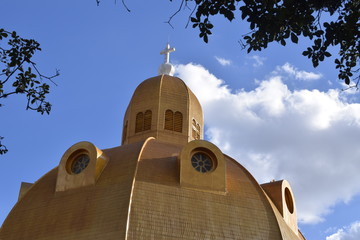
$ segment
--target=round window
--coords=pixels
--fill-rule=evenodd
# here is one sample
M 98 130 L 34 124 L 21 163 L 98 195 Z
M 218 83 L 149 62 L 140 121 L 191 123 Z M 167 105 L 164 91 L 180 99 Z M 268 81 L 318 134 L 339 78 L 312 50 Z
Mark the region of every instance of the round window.
M 286 186 L 285 191 L 285 201 L 288 209 L 291 214 L 294 212 L 294 208 L 293 199 L 290 191 Z
M 71 168 L 71 172 L 74 174 L 78 174 L 84 170 L 88 165 L 90 161 L 90 159 L 88 155 L 86 154 L 82 154 L 78 156 L 77 156 L 72 163 Z
M 208 172 L 212 170 L 214 165 L 212 160 L 211 157 L 206 154 L 202 152 L 198 152 L 194 154 L 191 159 L 191 163 L 194 169 L 198 171 L 199 172 L 204 173 Z

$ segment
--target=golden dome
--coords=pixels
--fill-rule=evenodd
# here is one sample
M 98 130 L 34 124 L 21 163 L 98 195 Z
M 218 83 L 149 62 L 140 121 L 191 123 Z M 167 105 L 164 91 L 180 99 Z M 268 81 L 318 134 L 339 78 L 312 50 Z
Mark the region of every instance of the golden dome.
M 47 240 L 74 239 L 78 240 L 99 239 L 124 239 L 128 240 L 151 239 L 222 239 L 305 240 L 297 227 L 295 200 L 289 184 L 285 181 L 281 181 L 260 185 L 241 164 L 223 153 L 216 145 L 202 139 L 204 125 L 202 108 L 196 97 L 181 79 L 167 75 L 161 75 L 146 80 L 138 86 L 132 97 L 124 117 L 122 146 L 101 150 L 89 142 L 81 142 L 73 145 L 66 151 L 60 161 L 59 166 L 49 172 L 33 184 L 24 184 L 21 189 L 18 201 L 4 222 L 0 230 L 0 240 L 36 239 Z
M 101 151 L 91 144 L 86 142 L 77 143 L 66 151 L 58 167 L 52 170 L 36 182 L 20 199 L 8 216 L 0 231 L 0 240 L 37 239 L 105 239 L 125 239 L 129 240 L 150 239 L 242 239 L 296 240 L 304 239 L 300 232 L 294 230 L 270 199 L 263 189 L 243 166 L 229 157 L 222 154 L 216 146 L 204 140 L 197 140 L 181 146 L 150 138 L 146 140 Z M 80 151 L 89 154 L 90 164 L 79 174 L 71 174 L 66 169 L 66 165 L 73 160 L 71 156 Z M 210 172 L 202 173 L 191 166 L 191 157 L 195 152 L 202 152 L 209 155 L 214 164 Z M 106 158 L 106 165 L 96 172 L 98 161 L 103 162 Z M 67 188 L 58 187 L 66 182 Z M 77 180 L 84 179 L 87 184 Z M 217 183 L 224 182 L 223 187 Z

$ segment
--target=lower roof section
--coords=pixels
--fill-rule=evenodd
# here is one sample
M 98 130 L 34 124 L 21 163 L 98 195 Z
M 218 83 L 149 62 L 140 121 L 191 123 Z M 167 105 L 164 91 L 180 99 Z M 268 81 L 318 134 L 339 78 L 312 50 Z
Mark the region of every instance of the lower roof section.
M 55 240 L 60 239 L 132 239 L 270 239 L 284 239 L 289 240 L 303 239 L 289 228 L 276 208 L 259 185 L 247 170 L 234 160 L 223 154 L 225 163 L 226 191 L 212 191 L 208 189 L 182 187 L 180 180 L 181 161 L 192 161 L 179 157 L 183 146 L 166 143 L 150 138 L 143 142 L 128 144 L 115 148 L 102 150 L 108 160 L 107 164 L 97 179 L 96 184 L 60 191 L 56 190 L 58 168 L 53 169 L 36 182 L 17 203 L 5 221 L 0 231 L 0 240 L 25 239 Z M 216 169 L 202 174 L 211 175 Z M 194 174 L 200 174 L 194 168 Z M 201 149 L 206 153 L 211 150 Z M 86 170 L 80 174 L 86 174 Z

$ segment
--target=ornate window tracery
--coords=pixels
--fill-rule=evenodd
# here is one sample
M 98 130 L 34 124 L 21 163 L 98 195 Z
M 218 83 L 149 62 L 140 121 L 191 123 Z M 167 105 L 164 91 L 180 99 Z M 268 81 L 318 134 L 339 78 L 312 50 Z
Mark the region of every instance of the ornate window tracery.
M 90 159 L 88 155 L 86 154 L 81 154 L 72 162 L 71 171 L 74 174 L 78 174 L 84 170 L 88 165 L 90 161 Z
M 206 154 L 201 152 L 196 152 L 191 158 L 191 163 L 194 169 L 198 171 L 198 172 L 205 173 L 211 171 L 213 168 L 213 162 L 211 158 L 211 157 Z

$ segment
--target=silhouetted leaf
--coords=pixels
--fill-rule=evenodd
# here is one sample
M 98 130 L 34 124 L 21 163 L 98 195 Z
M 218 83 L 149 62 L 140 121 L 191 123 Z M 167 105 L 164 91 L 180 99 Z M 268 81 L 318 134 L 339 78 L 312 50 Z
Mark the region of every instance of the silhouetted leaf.
M 295 33 L 291 33 L 291 39 L 293 43 L 298 43 L 298 38 Z

